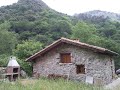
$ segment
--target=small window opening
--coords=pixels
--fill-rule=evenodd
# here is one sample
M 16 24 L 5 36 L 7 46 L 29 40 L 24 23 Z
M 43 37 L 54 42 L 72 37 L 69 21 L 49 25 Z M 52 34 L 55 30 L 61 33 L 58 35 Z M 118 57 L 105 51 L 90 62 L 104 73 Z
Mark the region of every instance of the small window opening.
M 13 79 L 14 81 L 18 78 L 18 74 L 14 74 L 16 75 L 13 75 Z
M 13 68 L 13 73 L 18 73 L 18 68 Z
M 61 61 L 59 62 L 64 63 L 71 63 L 71 54 L 69 53 L 61 53 L 60 56 Z
M 85 65 L 76 65 L 76 73 L 79 74 L 85 74 Z

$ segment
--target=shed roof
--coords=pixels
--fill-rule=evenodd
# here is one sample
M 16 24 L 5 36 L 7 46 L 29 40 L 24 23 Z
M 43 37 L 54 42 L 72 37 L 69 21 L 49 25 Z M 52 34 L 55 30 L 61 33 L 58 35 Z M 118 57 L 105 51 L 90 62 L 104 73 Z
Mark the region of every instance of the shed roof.
M 8 66 L 12 67 L 16 66 L 14 67 L 20 67 L 20 66 L 16 60 L 16 58 L 15 57 L 11 57 L 9 61 L 7 66 L 10 67 Z
M 31 61 L 37 58 L 38 57 L 39 57 L 43 54 L 47 52 L 58 45 L 62 43 L 65 43 L 77 46 L 83 48 L 89 49 L 95 52 L 97 52 L 109 55 L 119 55 L 119 54 L 113 51 L 100 47 L 88 44 L 84 43 L 78 41 L 65 38 L 61 37 L 63 38 L 59 39 L 51 44 L 45 48 L 38 52 L 26 59 L 26 61 Z

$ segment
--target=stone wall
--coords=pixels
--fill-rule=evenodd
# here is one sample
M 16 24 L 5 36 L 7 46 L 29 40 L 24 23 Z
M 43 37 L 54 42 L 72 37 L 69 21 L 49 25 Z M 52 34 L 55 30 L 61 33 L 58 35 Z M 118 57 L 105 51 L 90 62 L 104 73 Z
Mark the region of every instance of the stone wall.
M 4 79 L 5 78 L 4 74 L 5 74 L 6 67 L 0 67 L 0 79 Z
M 114 72 L 114 62 L 110 56 L 98 53 L 96 53 L 90 50 L 81 48 L 79 47 L 67 44 L 63 44 L 61 45 L 56 47 L 39 58 L 37 58 L 35 63 L 33 65 L 33 75 L 36 77 L 42 76 L 46 77 L 51 74 L 62 75 L 68 75 L 69 79 L 80 81 L 84 81 L 85 83 L 86 76 L 90 76 L 93 77 L 95 85 L 96 84 L 98 84 L 102 82 L 102 84 L 107 84 L 111 82 L 113 78 Z M 67 53 L 71 53 L 71 63 L 60 63 L 60 53 L 64 53 L 63 52 Z M 84 64 L 85 66 L 85 74 L 77 74 L 76 71 L 76 65 L 81 65 L 79 64 Z

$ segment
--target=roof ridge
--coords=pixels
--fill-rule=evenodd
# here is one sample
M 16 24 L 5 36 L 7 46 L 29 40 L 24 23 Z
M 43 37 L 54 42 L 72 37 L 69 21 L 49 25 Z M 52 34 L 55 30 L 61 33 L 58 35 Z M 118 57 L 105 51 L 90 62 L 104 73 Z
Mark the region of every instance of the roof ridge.
M 106 51 L 106 48 L 101 47 L 89 44 L 85 43 L 79 41 L 79 42 L 71 39 L 65 38 L 62 37 L 61 39 L 67 40 L 77 43 L 84 45 L 89 45 L 89 46 L 101 49 L 105 49 Z
M 104 48 L 98 46 L 92 45 L 85 43 L 73 40 L 67 38 L 61 37 L 61 38 L 57 40 L 51 44 L 45 47 L 45 48 L 34 54 L 25 60 L 27 61 L 31 59 L 34 59 L 40 55 L 53 48 L 59 44 L 63 42 L 66 43 L 72 44 L 77 46 L 81 46 L 81 47 L 90 49 L 96 51 L 97 49 L 97 52 L 100 52 L 113 55 L 119 55 L 119 54 L 115 52 L 108 49 Z

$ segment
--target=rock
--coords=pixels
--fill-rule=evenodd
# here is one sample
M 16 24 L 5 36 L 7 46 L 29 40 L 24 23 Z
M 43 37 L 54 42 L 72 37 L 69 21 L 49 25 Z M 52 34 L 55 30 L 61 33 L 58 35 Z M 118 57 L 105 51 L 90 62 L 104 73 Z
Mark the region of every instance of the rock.
M 119 69 L 117 70 L 116 71 L 117 76 L 119 73 L 120 75 L 120 69 Z
M 23 69 L 22 71 L 21 69 L 20 74 L 22 78 L 27 78 L 28 77 L 25 71 Z

